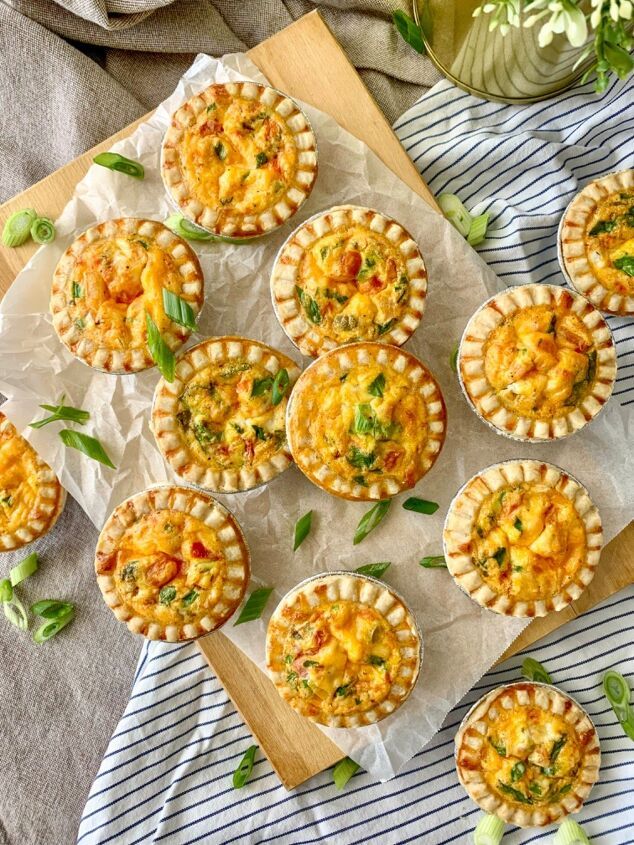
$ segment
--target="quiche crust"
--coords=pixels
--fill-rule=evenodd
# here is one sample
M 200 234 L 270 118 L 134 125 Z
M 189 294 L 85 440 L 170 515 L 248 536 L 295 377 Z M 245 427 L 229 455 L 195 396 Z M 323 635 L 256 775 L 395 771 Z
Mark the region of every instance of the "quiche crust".
M 558 611 L 577 599 L 592 580 L 599 562 L 603 539 L 601 517 L 586 488 L 567 472 L 551 464 L 535 460 L 521 459 L 495 464 L 479 472 L 462 487 L 450 505 L 443 530 L 444 553 L 448 568 L 458 586 L 481 606 L 500 614 L 527 617 L 543 616 L 552 611 Z
M 266 641 L 267 669 L 281 696 L 298 712 L 311 720 L 330 727 L 352 728 L 373 724 L 394 712 L 407 698 L 416 684 L 422 659 L 422 640 L 415 618 L 400 596 L 379 580 L 358 573 L 341 571 L 316 575 L 301 582 L 280 601 L 269 622 Z
M 561 219 L 558 234 L 558 250 L 561 269 L 570 284 L 603 312 L 626 316 L 634 314 L 634 168 L 607 175 L 589 183 L 571 201 Z M 625 256 L 632 257 L 626 269 L 619 269 L 615 263 Z
M 187 100 L 173 115 L 162 145 L 161 171 L 167 193 L 183 215 L 194 223 L 224 239 L 250 239 L 270 232 L 284 223 L 300 208 L 310 194 L 317 175 L 317 153 L 315 137 L 307 117 L 293 100 L 273 88 L 252 82 L 231 82 L 223 84 L 214 84 Z
M 66 492 L 59 482 L 54 472 L 0 410 L 0 552 L 11 551 L 24 546 L 42 537 L 52 529 L 63 510 L 66 499 Z
M 286 440 L 285 415 L 289 393 L 301 371 L 293 360 L 261 342 L 233 336 L 208 339 L 187 350 L 177 361 L 174 380 L 171 384 L 162 378 L 156 387 L 152 412 L 152 427 L 159 449 L 174 472 L 188 482 L 206 490 L 227 493 L 247 490 L 268 482 L 292 464 L 292 457 Z M 278 403 L 274 404 L 273 383 L 280 370 L 286 370 L 289 382 L 287 391 Z
M 380 343 L 362 342 L 331 350 L 312 363 L 301 375 L 290 399 L 287 411 L 287 429 L 290 448 L 296 464 L 313 483 L 332 494 L 345 499 L 367 501 L 387 498 L 412 487 L 431 469 L 441 451 L 446 433 L 446 409 L 440 387 L 426 366 L 412 355 L 396 347 Z
M 272 300 L 277 317 L 287 335 L 303 354 L 312 357 L 351 341 L 375 341 L 402 346 L 418 327 L 423 314 L 427 289 L 427 273 L 419 247 L 405 228 L 391 218 L 375 210 L 359 206 L 335 206 L 316 215 L 303 223 L 291 234 L 278 253 L 271 276 Z
M 233 515 L 207 493 L 174 485 L 156 485 L 123 501 L 110 515 L 99 536 L 95 557 L 97 581 L 105 601 L 119 620 L 126 623 L 130 631 L 150 639 L 174 642 L 193 639 L 219 628 L 230 618 L 243 599 L 250 576 L 250 557 L 242 530 Z
M 146 311 L 151 316 L 169 347 L 175 351 L 191 333 L 165 315 L 162 290 L 166 287 L 187 302 L 196 314 L 201 310 L 204 297 L 204 278 L 198 259 L 192 247 L 160 222 L 133 218 L 117 218 L 90 227 L 74 240 L 58 262 L 53 278 L 50 306 L 54 327 L 60 339 L 73 355 L 95 369 L 115 374 L 134 373 L 156 365 L 146 344 Z
M 458 778 L 469 795 L 484 811 L 521 827 L 542 827 L 559 821 L 580 809 L 598 778 L 600 765 L 600 748 L 597 732 L 589 716 L 574 700 L 553 686 L 529 682 L 521 682 L 498 687 L 481 698 L 465 716 L 455 738 L 455 750 Z
M 514 287 L 497 294 L 484 303 L 469 320 L 460 343 L 458 359 L 458 374 L 463 393 L 476 414 L 496 432 L 513 439 L 528 442 L 541 442 L 565 437 L 581 429 L 601 411 L 612 393 L 616 375 L 616 350 L 610 329 L 599 311 L 585 297 L 564 288 L 539 283 Z M 498 374 L 504 379 L 501 387 L 495 387 L 487 370 L 489 350 L 496 351 Z M 536 405 L 525 410 L 522 405 L 533 403 L 534 396 Z M 512 336 L 507 344 L 504 339 L 509 331 Z M 540 326 L 546 317 L 549 327 Z

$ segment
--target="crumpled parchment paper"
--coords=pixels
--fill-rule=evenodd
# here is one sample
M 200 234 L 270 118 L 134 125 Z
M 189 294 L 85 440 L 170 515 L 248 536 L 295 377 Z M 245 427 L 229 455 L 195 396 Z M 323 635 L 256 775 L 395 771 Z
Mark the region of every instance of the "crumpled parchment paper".
M 219 498 L 234 512 L 245 530 L 252 554 L 254 583 L 276 587 L 262 620 L 223 631 L 257 663 L 263 666 L 266 621 L 280 597 L 303 578 L 320 571 L 355 568 L 368 562 L 392 561 L 386 580 L 403 595 L 415 612 L 424 636 L 425 652 L 420 679 L 411 697 L 399 711 L 376 726 L 363 729 L 325 731 L 343 750 L 379 779 L 390 779 L 439 729 L 446 714 L 525 627 L 526 621 L 501 617 L 481 609 L 457 588 L 445 570 L 424 570 L 417 563 L 422 556 L 441 553 L 441 526 L 452 496 L 472 474 L 491 463 L 515 457 L 541 458 L 562 466 L 587 485 L 602 514 L 607 540 L 625 526 L 631 517 L 633 457 L 627 441 L 632 417 L 614 401 L 591 427 L 559 444 L 521 445 L 492 433 L 467 406 L 448 360 L 471 313 L 500 286 L 496 277 L 456 231 L 407 187 L 361 142 L 313 107 L 305 107 L 319 141 L 319 174 L 315 189 L 300 213 L 276 233 L 251 245 L 193 244 L 201 259 L 206 281 L 206 300 L 199 324 L 199 337 L 235 333 L 267 342 L 303 363 L 276 320 L 270 300 L 269 275 L 276 252 L 293 227 L 317 211 L 342 202 L 372 206 L 402 222 L 420 244 L 429 273 L 429 293 L 423 321 L 407 348 L 427 364 L 440 382 L 448 409 L 448 436 L 440 459 L 413 492 L 441 504 L 435 516 L 425 516 L 403 510 L 399 496 L 382 525 L 356 548 L 351 544 L 355 526 L 370 505 L 336 499 L 316 488 L 293 467 L 264 488 Z M 112 148 L 145 164 L 146 178 L 141 182 L 93 165 L 57 222 L 57 241 L 39 250 L 19 276 L 0 306 L 0 389 L 9 399 L 3 409 L 57 473 L 99 529 L 118 502 L 152 483 L 175 480 L 155 446 L 149 423 L 152 394 L 159 377 L 156 369 L 129 376 L 112 376 L 94 371 L 72 357 L 55 335 L 47 308 L 52 275 L 59 256 L 81 230 L 101 220 L 126 215 L 164 220 L 171 211 L 159 173 L 160 143 L 170 115 L 183 100 L 212 83 L 244 78 L 266 81 L 244 55 L 227 56 L 221 61 L 200 55 L 171 95 L 132 135 Z M 55 403 L 64 392 L 67 403 L 88 409 L 93 417 L 84 430 L 99 437 L 118 468 L 115 472 L 60 444 L 57 423 L 36 431 L 26 426 L 41 414 L 38 403 Z M 291 552 L 294 522 L 311 508 L 314 512 L 312 533 L 296 553 Z

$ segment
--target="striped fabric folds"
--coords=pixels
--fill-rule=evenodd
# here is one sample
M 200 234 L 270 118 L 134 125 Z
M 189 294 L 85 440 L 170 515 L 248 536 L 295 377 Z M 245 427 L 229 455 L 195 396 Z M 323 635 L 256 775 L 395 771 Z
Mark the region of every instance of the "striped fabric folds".
M 280 784 L 268 761 L 258 752 L 251 781 L 239 792 L 232 788 L 232 774 L 253 739 L 195 646 L 146 643 L 142 651 L 130 701 L 112 738 L 83 813 L 78 838 L 82 845 L 101 843 L 182 843 L 308 845 L 314 843 L 345 845 L 404 845 L 411 842 L 426 845 L 466 845 L 481 813 L 457 782 L 453 757 L 453 737 L 462 718 L 478 697 L 499 684 L 518 679 L 523 653 L 487 674 L 449 715 L 441 732 L 391 782 L 375 784 L 366 773 L 357 773 L 342 793 L 333 786 L 331 772 L 324 772 L 289 794 Z M 601 690 L 601 676 L 611 666 L 634 681 L 634 590 L 632 586 L 564 627 L 527 652 L 544 664 L 557 684 L 586 707 L 599 732 L 602 750 L 601 778 L 578 818 L 595 845 L 624 845 L 634 842 L 634 743 L 625 736 Z M 503 845 L 552 841 L 553 827 L 541 832 L 508 829 Z
M 615 80 L 602 95 L 594 94 L 591 83 L 571 89 L 555 99 L 526 106 L 514 106 L 480 100 L 460 90 L 447 81 L 440 82 L 396 122 L 394 130 L 434 194 L 456 193 L 469 210 L 479 214 L 490 211 L 488 237 L 476 250 L 506 285 L 514 285 L 532 282 L 565 283 L 557 258 L 557 229 L 564 210 L 575 194 L 587 183 L 602 175 L 634 166 L 634 77 L 624 81 Z M 614 395 L 624 406 L 634 404 L 634 324 L 631 318 L 607 317 L 618 351 L 618 370 Z

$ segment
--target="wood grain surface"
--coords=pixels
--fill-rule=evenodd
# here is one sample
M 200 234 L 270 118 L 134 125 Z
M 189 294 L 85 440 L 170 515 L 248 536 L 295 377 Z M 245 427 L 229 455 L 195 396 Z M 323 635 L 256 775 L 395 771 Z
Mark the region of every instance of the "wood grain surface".
M 274 86 L 329 113 L 346 129 L 367 143 L 394 173 L 436 209 L 435 200 L 341 48 L 317 13 L 312 12 L 250 51 L 249 55 Z M 286 787 L 291 789 L 333 764 L 344 755 L 316 726 L 299 716 L 281 699 L 264 673 L 221 633 L 217 632 L 198 641 L 198 645 Z M 514 654 L 634 581 L 634 526 L 630 525 L 604 551 L 599 569 L 594 581 L 578 602 L 561 612 L 532 622 L 500 659 Z M 76 184 L 85 174 L 95 153 L 111 148 L 114 142 L 130 134 L 145 117 L 137 121 L 0 207 L 0 226 L 14 210 L 30 206 L 55 219 L 71 198 Z M 36 245 L 29 243 L 17 249 L 0 248 L 0 294 L 5 293 L 15 277 L 35 251 Z

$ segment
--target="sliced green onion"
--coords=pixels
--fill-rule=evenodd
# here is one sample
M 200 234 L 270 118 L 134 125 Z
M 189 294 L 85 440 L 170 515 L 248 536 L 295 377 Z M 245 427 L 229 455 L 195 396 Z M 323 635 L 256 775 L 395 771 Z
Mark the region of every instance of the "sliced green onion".
M 32 614 L 50 620 L 56 620 L 65 617 L 67 613 L 74 611 L 74 605 L 68 602 L 64 602 L 59 600 L 45 599 L 37 602 L 31 606 L 30 610 Z
M 34 631 L 33 636 L 34 642 L 40 644 L 52 638 L 61 630 L 73 620 L 75 615 L 74 609 L 71 605 L 71 610 L 64 615 L 52 621 L 47 621 Z
M 2 242 L 5 246 L 13 248 L 22 245 L 28 240 L 31 235 L 31 228 L 33 221 L 37 218 L 37 214 L 34 209 L 27 208 L 13 213 L 9 216 L 4 225 L 2 233 Z
M 191 306 L 184 299 L 163 287 L 162 295 L 165 314 L 174 322 L 192 331 L 196 331 L 196 325 L 194 312 Z
M 444 193 L 437 197 L 437 201 L 444 215 L 463 237 L 467 237 L 472 224 L 473 218 L 456 195 L 448 193 Z
M 0 603 L 4 603 L 12 601 L 13 596 L 13 587 L 9 578 L 5 578 L 0 581 Z
M 140 179 L 144 179 L 144 168 L 142 164 L 117 153 L 107 152 L 99 154 L 92 159 L 94 163 L 114 171 L 120 172 L 135 178 Z
M 32 223 L 30 233 L 32 238 L 36 243 L 43 244 L 51 243 L 55 239 L 56 233 L 55 227 L 52 220 L 46 217 L 37 217 Z
M 467 236 L 468 243 L 474 247 L 484 241 L 486 237 L 487 227 L 490 214 L 488 212 L 473 218 Z
M 310 510 L 297 521 L 295 525 L 294 534 L 293 551 L 296 551 L 308 535 L 311 529 L 312 521 L 312 510 Z
M 590 841 L 586 834 L 578 823 L 572 819 L 568 818 L 560 825 L 553 840 L 553 845 L 591 845 Z
M 113 469 L 117 469 L 114 465 L 99 440 L 91 436 L 68 429 L 63 429 L 59 431 L 59 437 L 66 446 L 77 450 L 91 458 Z
M 401 10 L 396 10 L 392 16 L 394 25 L 402 38 L 420 54 L 425 54 L 425 49 L 421 29 L 411 17 Z
M 10 570 L 10 578 L 11 584 L 14 588 L 16 586 L 36 572 L 38 568 L 39 564 L 38 556 L 36 552 L 32 552 L 23 560 L 17 565 Z
M 454 373 L 457 373 L 458 369 L 457 359 L 458 359 L 459 348 L 459 344 L 456 343 L 450 357 L 449 363 L 451 368 Z
M 373 577 L 380 580 L 387 570 L 391 565 L 391 562 L 377 562 L 364 565 L 355 569 L 355 572 Z
M 174 382 L 175 364 L 175 358 L 174 354 L 162 337 L 158 328 L 151 315 L 146 311 L 146 321 L 147 343 L 149 351 L 159 370 L 166 381 L 169 382 Z
M 372 531 L 379 525 L 386 515 L 391 505 L 391 499 L 385 499 L 374 505 L 362 518 L 359 522 L 354 535 L 353 544 L 358 545 Z
M 499 845 L 503 838 L 505 825 L 504 821 L 496 816 L 487 814 L 481 817 L 474 831 L 474 845 Z
M 90 413 L 85 410 L 62 404 L 66 396 L 62 396 L 59 405 L 41 404 L 39 407 L 51 413 L 51 415 L 40 420 L 31 422 L 29 426 L 38 429 L 48 424 L 59 420 L 70 421 L 83 425 L 87 422 L 90 417 Z
M 604 692 L 622 727 L 627 736 L 634 739 L 634 711 L 630 703 L 631 693 L 629 686 L 625 678 L 620 674 L 614 670 L 608 670 L 603 677 L 603 686 Z
M 273 406 L 278 405 L 286 394 L 290 383 L 288 372 L 285 368 L 281 368 L 277 373 L 273 381 L 271 399 Z
M 447 568 L 447 564 L 444 555 L 440 555 L 438 556 L 430 556 L 424 557 L 419 561 L 419 565 L 424 568 Z
M 185 239 L 205 241 L 214 241 L 218 239 L 209 232 L 197 226 L 179 214 L 174 214 L 165 219 L 165 225 L 169 228 L 176 234 Z
M 424 514 L 430 515 L 436 512 L 439 507 L 438 503 L 414 497 L 410 497 L 402 505 L 404 509 Z
M 358 770 L 360 768 L 359 764 L 354 761 L 349 757 L 345 757 L 334 766 L 333 773 L 333 782 L 338 789 L 343 789 L 351 778 Z
M 3 608 L 5 616 L 10 623 L 21 630 L 25 631 L 28 627 L 28 619 L 26 609 L 20 600 L 14 592 L 12 600 L 3 604 Z
M 551 677 L 544 667 L 539 662 L 532 658 L 526 658 L 522 664 L 522 676 L 533 682 L 552 684 L 553 682 Z
M 234 624 L 234 626 L 255 620 L 260 618 L 271 594 L 274 588 L 260 588 L 253 591 L 244 605 L 238 618 Z
M 233 775 L 233 785 L 234 789 L 240 789 L 245 785 L 252 772 L 255 754 L 258 749 L 258 745 L 253 745 L 248 748 Z

